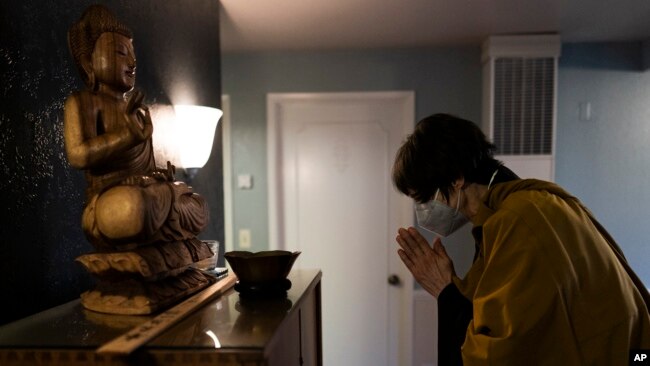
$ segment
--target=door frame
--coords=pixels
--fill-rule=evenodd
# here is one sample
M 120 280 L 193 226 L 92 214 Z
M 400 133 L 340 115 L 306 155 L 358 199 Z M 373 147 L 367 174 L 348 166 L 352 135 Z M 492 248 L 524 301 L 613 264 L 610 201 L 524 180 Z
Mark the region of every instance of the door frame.
M 235 249 L 233 230 L 233 198 L 232 175 L 233 177 L 232 166 L 231 129 L 231 119 L 230 96 L 227 94 L 222 94 L 222 109 L 223 113 L 221 121 L 222 127 L 222 153 L 223 175 L 224 199 L 224 242 L 222 246 L 224 249 L 224 253 Z
M 268 195 L 269 250 L 287 249 L 279 243 L 284 243 L 284 211 L 281 187 L 278 180 L 281 176 L 280 152 L 281 144 L 280 138 L 282 109 L 284 105 L 298 101 L 332 101 L 339 100 L 343 101 L 368 99 L 377 100 L 398 100 L 402 106 L 401 130 L 404 138 L 413 131 L 415 120 L 415 95 L 413 91 L 380 91 L 376 92 L 335 92 L 313 93 L 267 93 L 267 163 Z M 399 287 L 389 289 L 389 327 L 398 328 L 389 333 L 389 353 L 392 363 L 399 365 L 408 365 L 412 364 L 413 340 L 412 332 L 413 326 L 413 278 L 411 274 L 403 264 L 397 254 L 397 244 L 395 243 L 395 254 L 388 253 L 389 261 L 389 272 L 398 274 L 401 280 Z M 400 227 L 414 226 L 413 202 L 407 197 L 400 194 L 394 203 L 397 208 L 397 215 Z

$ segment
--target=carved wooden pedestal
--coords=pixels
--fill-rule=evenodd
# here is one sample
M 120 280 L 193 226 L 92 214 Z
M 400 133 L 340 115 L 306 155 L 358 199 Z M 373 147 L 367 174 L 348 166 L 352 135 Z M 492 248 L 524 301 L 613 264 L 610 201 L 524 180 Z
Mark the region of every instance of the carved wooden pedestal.
M 76 259 L 91 273 L 100 279 L 95 289 L 81 294 L 81 303 L 88 309 L 104 313 L 137 315 L 150 314 L 167 307 L 213 283 L 215 279 L 189 267 L 194 263 L 213 255 L 206 244 L 197 239 L 148 245 L 128 251 L 84 254 Z

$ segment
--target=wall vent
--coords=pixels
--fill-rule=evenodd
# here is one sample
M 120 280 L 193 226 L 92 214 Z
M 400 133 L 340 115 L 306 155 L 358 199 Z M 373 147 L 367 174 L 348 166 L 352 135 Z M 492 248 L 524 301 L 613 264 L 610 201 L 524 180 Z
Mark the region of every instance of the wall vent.
M 496 145 L 499 152 L 504 155 L 527 155 L 552 154 L 554 87 L 555 64 L 553 58 L 508 58 L 495 59 L 494 112 L 494 122 L 493 141 Z
M 484 100 L 483 127 L 497 148 L 498 157 L 523 177 L 535 177 L 549 180 L 553 180 L 557 82 L 557 61 L 560 51 L 560 41 L 558 35 L 535 35 L 533 36 L 499 36 L 491 37 L 483 44 Z

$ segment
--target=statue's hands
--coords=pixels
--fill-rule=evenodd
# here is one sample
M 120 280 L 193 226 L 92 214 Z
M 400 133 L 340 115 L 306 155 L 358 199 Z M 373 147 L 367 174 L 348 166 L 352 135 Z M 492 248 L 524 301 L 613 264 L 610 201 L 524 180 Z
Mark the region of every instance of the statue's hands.
M 151 137 L 153 130 L 153 125 L 148 107 L 142 103 L 144 99 L 144 94 L 139 91 L 134 91 L 130 96 L 127 102 L 125 113 L 127 124 L 127 126 L 132 134 L 138 142 L 143 141 Z

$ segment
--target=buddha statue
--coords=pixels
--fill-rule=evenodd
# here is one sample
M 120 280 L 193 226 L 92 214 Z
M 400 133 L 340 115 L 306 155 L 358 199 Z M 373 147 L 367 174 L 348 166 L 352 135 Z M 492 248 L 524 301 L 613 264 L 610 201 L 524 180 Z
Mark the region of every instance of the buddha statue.
M 157 168 L 154 157 L 152 143 L 153 123 L 142 93 L 134 90 L 136 75 L 136 60 L 131 31 L 104 6 L 94 5 L 85 10 L 80 20 L 71 27 L 68 34 L 68 44 L 77 68 L 87 89 L 74 92 L 67 98 L 64 108 L 64 127 L 65 149 L 70 166 L 84 171 L 87 184 L 82 220 L 82 230 L 97 252 L 80 256 L 77 260 L 90 272 L 100 279 L 96 289 L 82 294 L 82 304 L 88 309 L 102 312 L 126 314 L 147 314 L 160 309 L 206 286 L 213 280 L 190 266 L 194 263 L 212 255 L 210 249 L 196 237 L 207 225 L 209 213 L 205 200 L 186 184 L 174 179 L 174 166 L 167 162 L 167 168 Z

